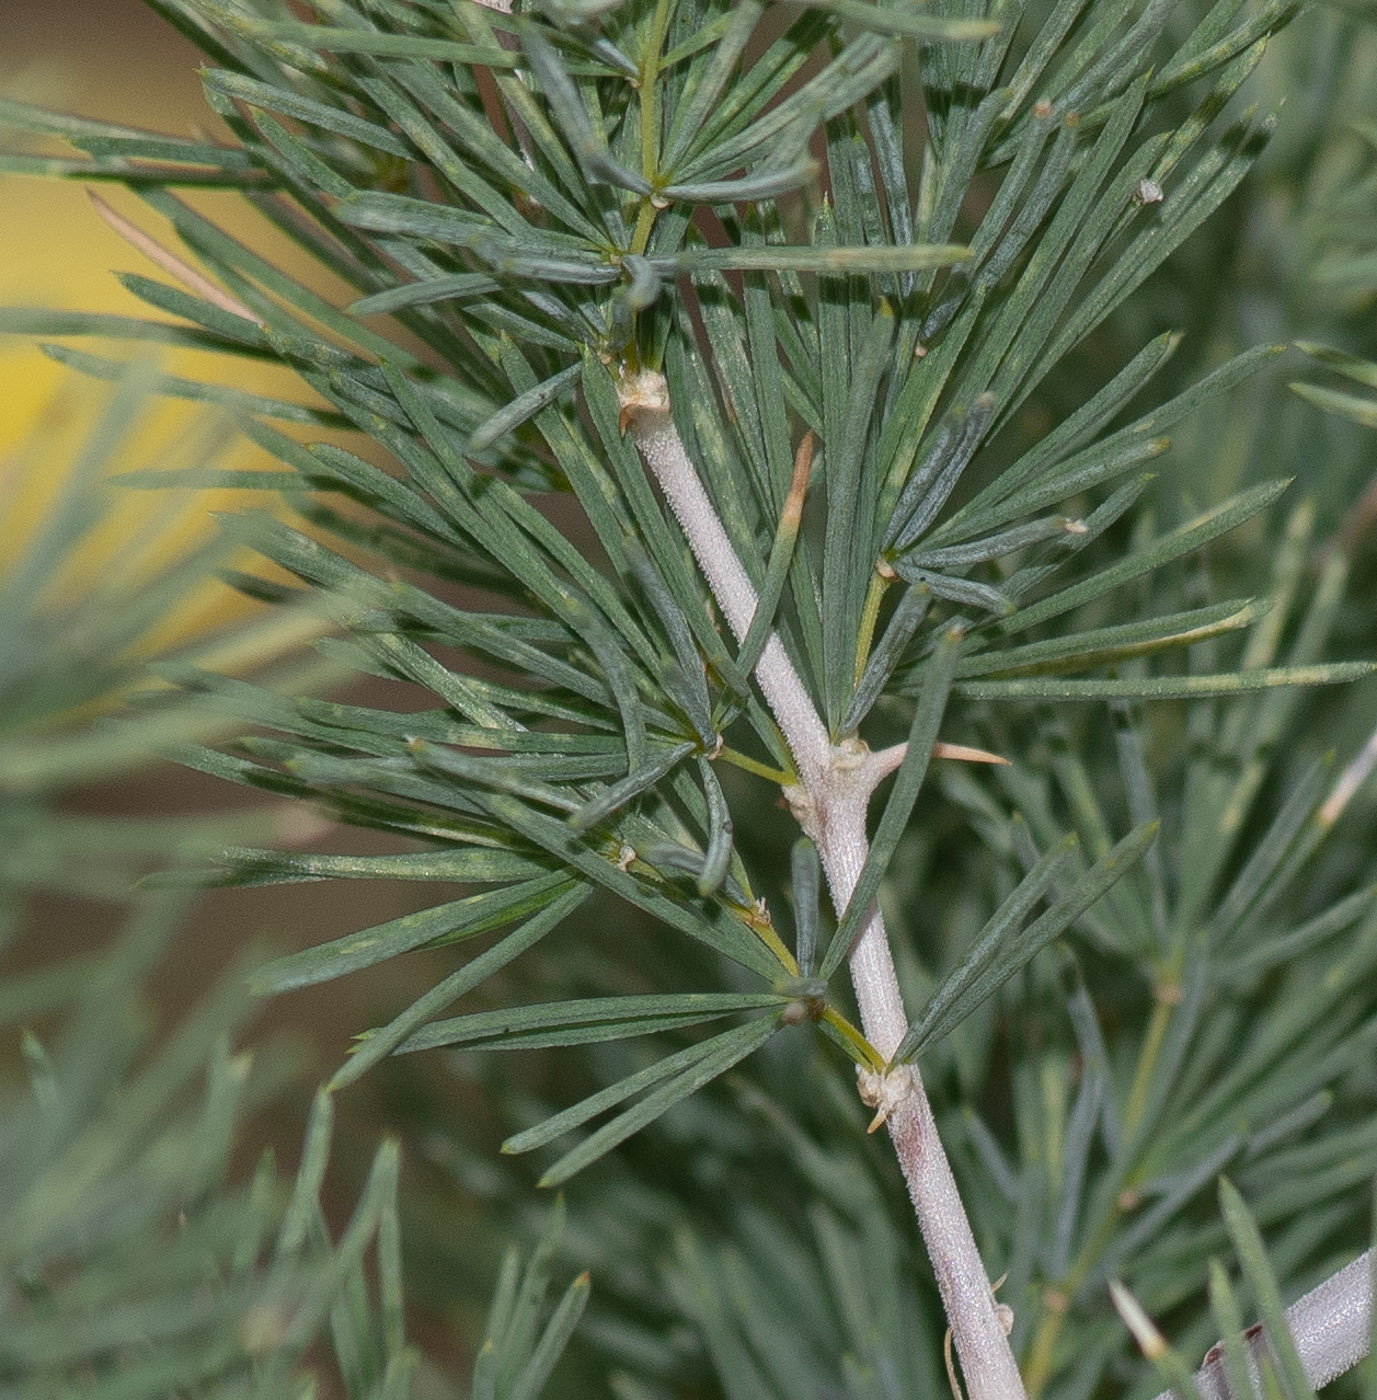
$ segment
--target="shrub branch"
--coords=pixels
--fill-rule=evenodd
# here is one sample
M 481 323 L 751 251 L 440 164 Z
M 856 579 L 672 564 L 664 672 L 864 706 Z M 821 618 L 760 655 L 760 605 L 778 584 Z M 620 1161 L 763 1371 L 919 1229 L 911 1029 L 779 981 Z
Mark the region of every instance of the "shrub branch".
M 1356 1365 L 1370 1353 L 1373 1321 L 1373 1252 L 1369 1249 L 1296 1301 L 1285 1312 L 1285 1320 L 1307 1383 L 1318 1390 Z M 1203 1400 L 1241 1400 L 1230 1387 L 1222 1343 L 1212 1347 L 1193 1378 Z M 1241 1340 L 1253 1384 L 1260 1384 L 1260 1360 L 1272 1351 L 1266 1335 L 1261 1329 L 1249 1329 Z M 1163 1391 L 1155 1400 L 1178 1400 L 1178 1391 Z
M 987 1273 L 981 1259 L 919 1075 L 910 1065 L 862 1083 L 863 1095 L 888 1127 L 933 1267 L 971 1400 L 1017 1400 L 1025 1393 Z M 869 797 L 881 780 L 903 761 L 904 747 L 873 753 L 854 735 L 835 744 L 776 632 L 770 631 L 753 672 L 794 758 L 799 782 L 785 790 L 793 812 L 818 849 L 833 906 L 841 918 L 859 880 L 869 851 L 866 823 Z M 757 596 L 674 425 L 666 382 L 659 373 L 645 370 L 621 385 L 622 418 L 681 526 L 716 601 L 739 643 L 747 636 L 757 606 Z M 887 1062 L 893 1055 L 909 1027 L 881 912 L 871 906 L 848 958 L 866 1037 Z

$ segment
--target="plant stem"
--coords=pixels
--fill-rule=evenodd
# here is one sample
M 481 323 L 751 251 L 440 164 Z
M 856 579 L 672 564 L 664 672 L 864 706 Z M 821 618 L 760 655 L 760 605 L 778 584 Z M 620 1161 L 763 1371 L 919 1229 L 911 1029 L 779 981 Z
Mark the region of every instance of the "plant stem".
M 660 117 L 657 94 L 660 61 L 671 8 L 667 0 L 658 0 L 646 46 L 640 62 L 639 93 L 641 132 L 641 173 L 654 187 L 659 183 Z M 629 251 L 639 255 L 646 251 L 657 214 L 656 204 L 652 195 L 642 197 Z
M 1374 1253 L 1369 1249 L 1285 1310 L 1285 1318 L 1307 1381 L 1317 1390 L 1359 1363 L 1369 1352 L 1372 1337 Z M 1245 1400 L 1232 1394 L 1220 1350 L 1213 1347 L 1194 1379 L 1204 1400 Z M 1259 1358 L 1269 1350 L 1265 1334 L 1249 1332 L 1244 1339 L 1250 1370 L 1257 1383 Z M 1175 1390 L 1161 1393 L 1155 1400 L 1179 1400 Z
M 1146 1108 L 1156 1063 L 1176 1002 L 1158 995 L 1155 1002 L 1126 1107 L 1123 1132 L 1125 1140 L 1131 1140 L 1136 1132 Z
M 887 1124 L 932 1264 L 971 1400 L 1021 1400 L 1025 1391 L 917 1070 L 904 1067 L 885 1077 L 878 1118 Z M 840 917 L 854 891 L 869 850 L 866 822 L 869 797 L 880 780 L 897 765 L 895 752 L 873 754 L 855 737 L 835 745 L 778 635 L 771 630 L 755 668 L 755 677 L 795 759 L 800 784 L 785 791 L 796 815 L 817 846 L 834 907 Z M 657 372 L 645 371 L 622 384 L 622 410 L 643 459 L 656 479 L 681 526 L 712 593 L 738 642 L 745 638 L 757 607 L 757 597 L 674 426 L 666 382 Z M 888 1062 L 909 1026 L 881 913 L 873 906 L 850 953 L 850 968 L 866 1037 Z

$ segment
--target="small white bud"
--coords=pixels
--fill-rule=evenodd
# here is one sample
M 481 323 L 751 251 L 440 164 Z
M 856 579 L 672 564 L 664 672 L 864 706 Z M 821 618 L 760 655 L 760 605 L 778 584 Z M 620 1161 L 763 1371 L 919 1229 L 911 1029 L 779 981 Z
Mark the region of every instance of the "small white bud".
M 858 1067 L 857 1074 L 859 1095 L 863 1103 L 878 1110 L 866 1131 L 873 1133 L 884 1123 L 892 1111 L 914 1093 L 913 1070 L 907 1065 L 902 1064 L 884 1073 Z

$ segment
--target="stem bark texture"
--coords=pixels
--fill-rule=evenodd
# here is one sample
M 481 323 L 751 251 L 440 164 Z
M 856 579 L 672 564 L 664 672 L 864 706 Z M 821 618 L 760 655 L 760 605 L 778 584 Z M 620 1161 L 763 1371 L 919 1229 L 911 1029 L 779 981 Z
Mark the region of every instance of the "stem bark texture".
M 1369 1249 L 1285 1310 L 1285 1320 L 1308 1383 L 1317 1390 L 1362 1361 L 1370 1351 L 1373 1325 L 1373 1252 Z M 1194 1378 L 1203 1400 L 1252 1400 L 1252 1396 L 1237 1396 L 1230 1387 L 1221 1348 L 1215 1346 Z M 1259 1331 L 1245 1335 L 1244 1342 L 1251 1379 L 1261 1394 L 1259 1361 L 1270 1348 L 1266 1335 Z M 1155 1400 L 1181 1400 L 1177 1391 L 1162 1392 Z
M 937 1280 L 970 1400 L 1022 1400 L 1025 1392 L 994 1297 L 917 1071 L 906 1066 L 880 1079 L 873 1096 L 893 1142 Z M 854 736 L 835 744 L 777 633 L 770 631 L 755 669 L 756 679 L 793 756 L 800 782 L 786 793 L 797 818 L 818 849 L 834 908 L 841 917 L 857 884 L 869 850 L 866 821 L 870 794 L 901 756 L 897 750 L 873 754 Z M 745 638 L 756 610 L 757 596 L 673 423 L 666 382 L 658 373 L 645 372 L 622 383 L 622 409 L 639 451 L 678 520 L 713 595 L 738 643 Z M 892 1057 L 908 1027 L 883 918 L 872 906 L 848 958 L 866 1037 L 886 1061 Z

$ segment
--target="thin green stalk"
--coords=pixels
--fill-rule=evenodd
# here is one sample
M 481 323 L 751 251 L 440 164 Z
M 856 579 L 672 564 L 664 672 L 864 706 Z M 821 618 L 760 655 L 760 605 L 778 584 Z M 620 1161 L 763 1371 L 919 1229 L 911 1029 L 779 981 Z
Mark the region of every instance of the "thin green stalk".
M 1025 1379 L 1031 1399 L 1036 1400 L 1052 1376 L 1055 1350 L 1069 1303 L 1110 1239 L 1124 1211 L 1117 1198 L 1111 1202 L 1104 1219 L 1060 1280 L 1050 1288 L 1030 1346 L 1025 1371 Z M 1180 1002 L 1174 991 L 1179 982 L 1175 961 L 1158 980 L 1153 1009 L 1141 1046 L 1123 1122 L 1123 1139 L 1131 1142 L 1145 1112 L 1152 1080 L 1173 1012 Z
M 761 777 L 783 788 L 797 780 L 797 775 L 789 773 L 760 762 L 725 745 L 717 754 L 718 758 L 756 776 Z
M 638 92 L 641 128 L 641 173 L 654 188 L 659 189 L 661 178 L 659 163 L 660 139 L 660 114 L 658 98 L 658 81 L 665 36 L 672 10 L 672 0 L 658 0 L 645 49 L 641 57 Z M 630 252 L 639 256 L 646 251 L 658 212 L 654 195 L 641 197 Z
M 889 582 L 877 571 L 872 575 L 863 607 L 854 664 L 853 686 L 858 686 L 864 673 L 885 592 Z
M 1146 1109 L 1148 1096 L 1158 1057 L 1173 1013 L 1179 1002 L 1179 997 L 1170 990 L 1177 984 L 1169 982 L 1156 989 L 1153 1009 L 1145 1035 L 1125 1112 L 1124 1135 L 1126 1141 L 1132 1139 Z

